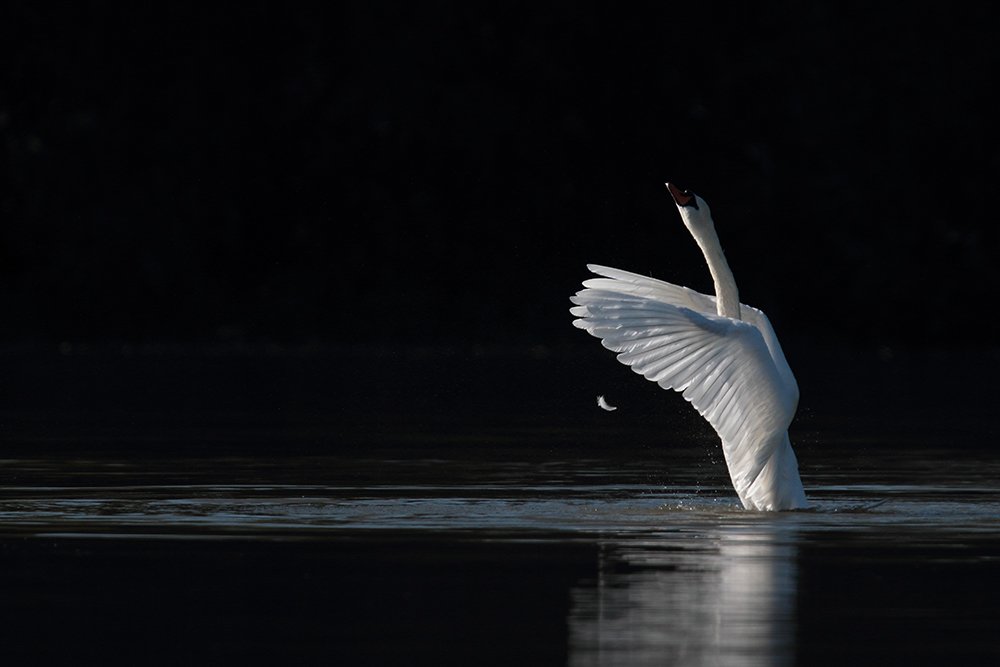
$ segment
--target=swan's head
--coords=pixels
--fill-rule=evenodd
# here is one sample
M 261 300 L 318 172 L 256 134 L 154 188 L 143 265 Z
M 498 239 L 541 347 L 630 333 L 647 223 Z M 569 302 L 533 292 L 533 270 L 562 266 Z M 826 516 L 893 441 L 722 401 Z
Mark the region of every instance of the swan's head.
M 714 230 L 714 225 L 708 205 L 702 198 L 692 192 L 685 190 L 681 190 L 671 183 L 665 183 L 676 204 L 685 225 L 696 238 L 702 231 Z

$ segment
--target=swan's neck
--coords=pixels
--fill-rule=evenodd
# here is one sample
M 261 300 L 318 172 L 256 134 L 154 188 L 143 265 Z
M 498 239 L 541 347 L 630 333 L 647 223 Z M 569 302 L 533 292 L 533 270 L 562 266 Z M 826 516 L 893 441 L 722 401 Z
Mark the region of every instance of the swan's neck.
M 706 258 L 714 283 L 717 300 L 717 311 L 720 316 L 728 317 L 734 319 L 741 319 L 738 291 L 732 272 L 725 257 L 723 250 L 713 226 L 707 229 L 691 230 L 694 237 Z

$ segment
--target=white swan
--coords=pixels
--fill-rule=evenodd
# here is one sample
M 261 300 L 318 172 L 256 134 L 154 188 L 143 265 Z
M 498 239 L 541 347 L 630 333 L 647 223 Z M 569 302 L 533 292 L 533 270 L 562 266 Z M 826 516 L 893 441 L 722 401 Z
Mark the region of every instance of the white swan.
M 604 346 L 618 353 L 618 359 L 663 388 L 678 390 L 706 418 L 722 439 L 723 450 L 734 487 L 745 509 L 761 510 L 801 509 L 809 507 L 786 431 L 798 405 L 799 389 L 765 313 L 739 302 L 736 284 L 719 242 L 707 204 L 696 195 L 666 183 L 684 223 L 704 253 L 715 284 L 716 297 L 636 274 L 596 265 L 587 267 L 600 277 L 583 282 L 585 288 L 572 297 L 574 325 L 601 339 Z

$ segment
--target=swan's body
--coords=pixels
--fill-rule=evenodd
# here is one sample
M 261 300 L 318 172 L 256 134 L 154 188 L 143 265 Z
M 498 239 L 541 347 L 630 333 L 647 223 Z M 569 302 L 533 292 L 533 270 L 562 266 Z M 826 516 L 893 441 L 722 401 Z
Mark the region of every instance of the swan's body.
M 601 277 L 584 281 L 584 288 L 573 297 L 574 325 L 601 339 L 604 346 L 616 352 L 620 361 L 664 388 L 678 390 L 706 418 L 720 436 L 731 479 L 744 508 L 760 510 L 806 509 L 808 505 L 787 431 L 798 404 L 799 390 L 769 321 L 762 311 L 739 303 L 737 288 L 715 231 L 709 208 L 701 198 L 667 184 L 685 223 L 706 257 L 715 284 L 716 296 L 708 296 L 693 290 L 636 274 L 596 265 L 587 267 Z

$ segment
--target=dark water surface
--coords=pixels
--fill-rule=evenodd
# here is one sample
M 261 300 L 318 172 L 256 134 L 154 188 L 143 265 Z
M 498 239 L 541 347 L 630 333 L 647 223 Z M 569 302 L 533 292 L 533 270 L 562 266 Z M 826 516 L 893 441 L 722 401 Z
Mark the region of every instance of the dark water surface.
M 854 359 L 855 370 L 884 388 L 842 397 L 827 382 L 810 405 L 806 397 L 792 436 L 812 510 L 770 515 L 739 510 L 714 438 L 687 405 L 618 370 L 608 356 L 551 358 L 537 351 L 523 354 L 365 353 L 342 355 L 149 353 L 143 356 L 7 354 L 7 376 L 29 388 L 4 403 L 5 454 L 0 462 L 0 606 L 6 664 L 94 659 L 137 663 L 298 661 L 334 664 L 554 664 L 589 665 L 996 664 L 1000 657 L 1000 455 L 993 449 L 992 420 L 979 403 L 928 396 L 914 378 L 932 368 L 938 378 L 964 373 L 962 359 L 942 357 L 900 365 Z M 599 391 L 620 409 L 606 414 L 592 402 Z M 805 368 L 799 383 L 820 384 Z

